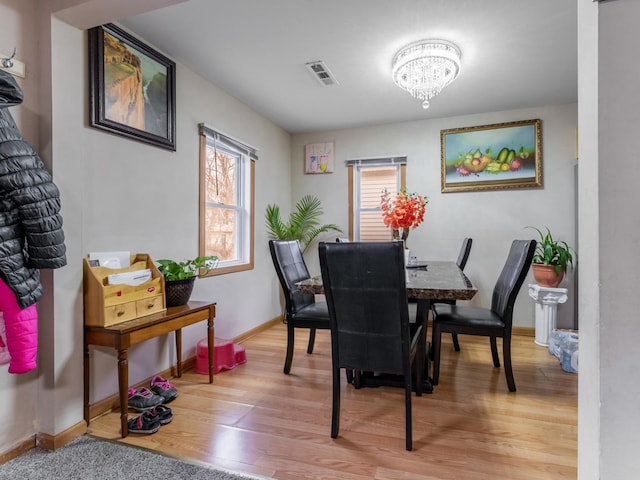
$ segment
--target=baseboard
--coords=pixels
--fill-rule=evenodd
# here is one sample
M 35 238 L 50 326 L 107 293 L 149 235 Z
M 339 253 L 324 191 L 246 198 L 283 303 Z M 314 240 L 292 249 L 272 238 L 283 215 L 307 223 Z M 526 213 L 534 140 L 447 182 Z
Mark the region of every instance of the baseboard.
M 529 327 L 512 327 L 512 334 L 514 335 L 531 337 L 535 337 L 535 328 Z
M 87 426 L 84 420 L 55 435 L 52 435 L 44 433 L 37 433 L 37 446 L 46 450 L 56 450 L 71 442 L 78 437 L 86 433 L 87 429 Z
M 1 465 L 23 454 L 32 449 L 36 446 L 36 435 L 34 435 L 25 440 L 21 442 L 12 448 L 5 452 L 0 453 L 0 465 Z
M 241 343 L 246 340 L 272 327 L 272 326 L 283 322 L 283 316 L 281 315 L 274 318 L 234 338 L 233 341 L 235 343 Z

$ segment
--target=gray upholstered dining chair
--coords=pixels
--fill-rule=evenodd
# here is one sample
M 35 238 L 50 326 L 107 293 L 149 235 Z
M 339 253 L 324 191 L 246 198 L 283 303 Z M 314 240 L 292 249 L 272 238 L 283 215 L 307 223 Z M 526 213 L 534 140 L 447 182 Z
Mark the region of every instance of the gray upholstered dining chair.
M 490 308 L 454 305 L 442 303 L 433 303 L 432 308 L 433 324 L 432 333 L 433 363 L 432 383 L 437 386 L 439 379 L 441 344 L 441 334 L 445 332 L 459 334 L 480 335 L 489 337 L 494 366 L 500 368 L 496 338 L 502 338 L 505 375 L 509 391 L 516 392 L 511 357 L 511 343 L 513 311 L 516 298 L 529 269 L 536 246 L 536 240 L 513 240 L 507 259 L 494 287 Z
M 287 325 L 287 344 L 285 362 L 283 370 L 285 374 L 290 374 L 294 349 L 295 329 L 302 328 L 309 330 L 309 339 L 307 349 L 307 354 L 312 354 L 315 340 L 316 329 L 330 329 L 329 316 L 326 302 L 316 302 L 313 294 L 304 294 L 297 289 L 296 283 L 308 279 L 310 275 L 303 257 L 299 242 L 295 240 L 269 240 L 269 246 L 272 260 L 285 297 L 285 321 Z
M 401 375 L 405 394 L 406 449 L 412 450 L 412 431 L 411 392 L 414 387 L 417 395 L 421 395 L 421 382 L 425 351 L 424 332 L 421 324 L 411 336 L 410 334 L 403 247 L 402 242 L 322 243 L 318 246 L 323 284 L 329 312 L 331 329 L 333 394 L 332 409 L 331 438 L 337 438 L 339 430 L 340 408 L 340 370 Z

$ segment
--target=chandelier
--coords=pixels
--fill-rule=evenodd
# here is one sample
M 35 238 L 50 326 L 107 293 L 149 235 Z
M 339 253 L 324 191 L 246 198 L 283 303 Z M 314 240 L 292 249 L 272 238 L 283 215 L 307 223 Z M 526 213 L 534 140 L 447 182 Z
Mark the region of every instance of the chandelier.
M 414 97 L 423 100 L 423 108 L 429 108 L 429 100 L 439 94 L 443 89 L 457 78 L 460 70 L 460 49 L 452 43 L 444 40 L 421 40 L 408 45 L 397 52 L 392 61 L 392 78 L 399 87 L 407 91 Z

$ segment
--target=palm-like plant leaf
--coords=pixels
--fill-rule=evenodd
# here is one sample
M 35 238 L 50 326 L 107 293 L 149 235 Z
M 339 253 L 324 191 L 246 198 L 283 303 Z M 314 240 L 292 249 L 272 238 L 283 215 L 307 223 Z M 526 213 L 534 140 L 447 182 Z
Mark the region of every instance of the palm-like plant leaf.
M 323 213 L 320 200 L 316 197 L 312 195 L 306 195 L 295 205 L 295 210 L 291 212 L 287 224 L 281 219 L 279 206 L 273 205 L 268 205 L 265 213 L 266 227 L 271 238 L 283 240 L 299 240 L 302 248 L 304 252 L 317 236 L 323 233 L 333 231 L 342 233 L 342 230 L 336 224 L 330 224 L 320 225 L 320 218 Z
M 268 205 L 265 213 L 266 223 L 269 235 L 274 238 L 288 238 L 290 234 L 289 231 L 289 227 L 281 220 L 280 211 L 279 207 L 275 205 Z

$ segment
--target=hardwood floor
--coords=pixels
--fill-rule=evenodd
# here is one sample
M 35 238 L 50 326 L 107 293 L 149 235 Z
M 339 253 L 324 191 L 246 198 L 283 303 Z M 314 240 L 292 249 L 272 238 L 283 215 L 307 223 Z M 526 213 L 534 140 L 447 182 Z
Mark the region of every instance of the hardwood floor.
M 248 363 L 215 376 L 215 383 L 209 386 L 206 376 L 189 371 L 180 379 L 171 379 L 181 394 L 171 405 L 175 419 L 154 435 L 132 435 L 120 440 L 118 412 L 109 413 L 91 421 L 89 434 L 163 452 L 174 456 L 198 460 L 229 469 L 281 479 L 475 479 L 550 479 L 577 478 L 577 375 L 563 373 L 556 358 L 534 343 L 532 337 L 514 336 L 512 347 L 517 393 L 508 393 L 503 371 L 493 367 L 488 339 L 460 335 L 461 353 L 454 352 L 449 335 L 444 335 L 440 382 L 432 394 L 412 398 L 414 450 L 408 453 L 404 447 L 404 395 L 402 389 L 390 387 L 354 389 L 343 380 L 340 434 L 336 440 L 330 438 L 331 407 L 330 336 L 329 331 L 317 331 L 315 354 L 306 355 L 306 331 L 297 336 L 291 376 L 282 374 L 286 336 L 285 326 L 278 325 L 244 342 Z

